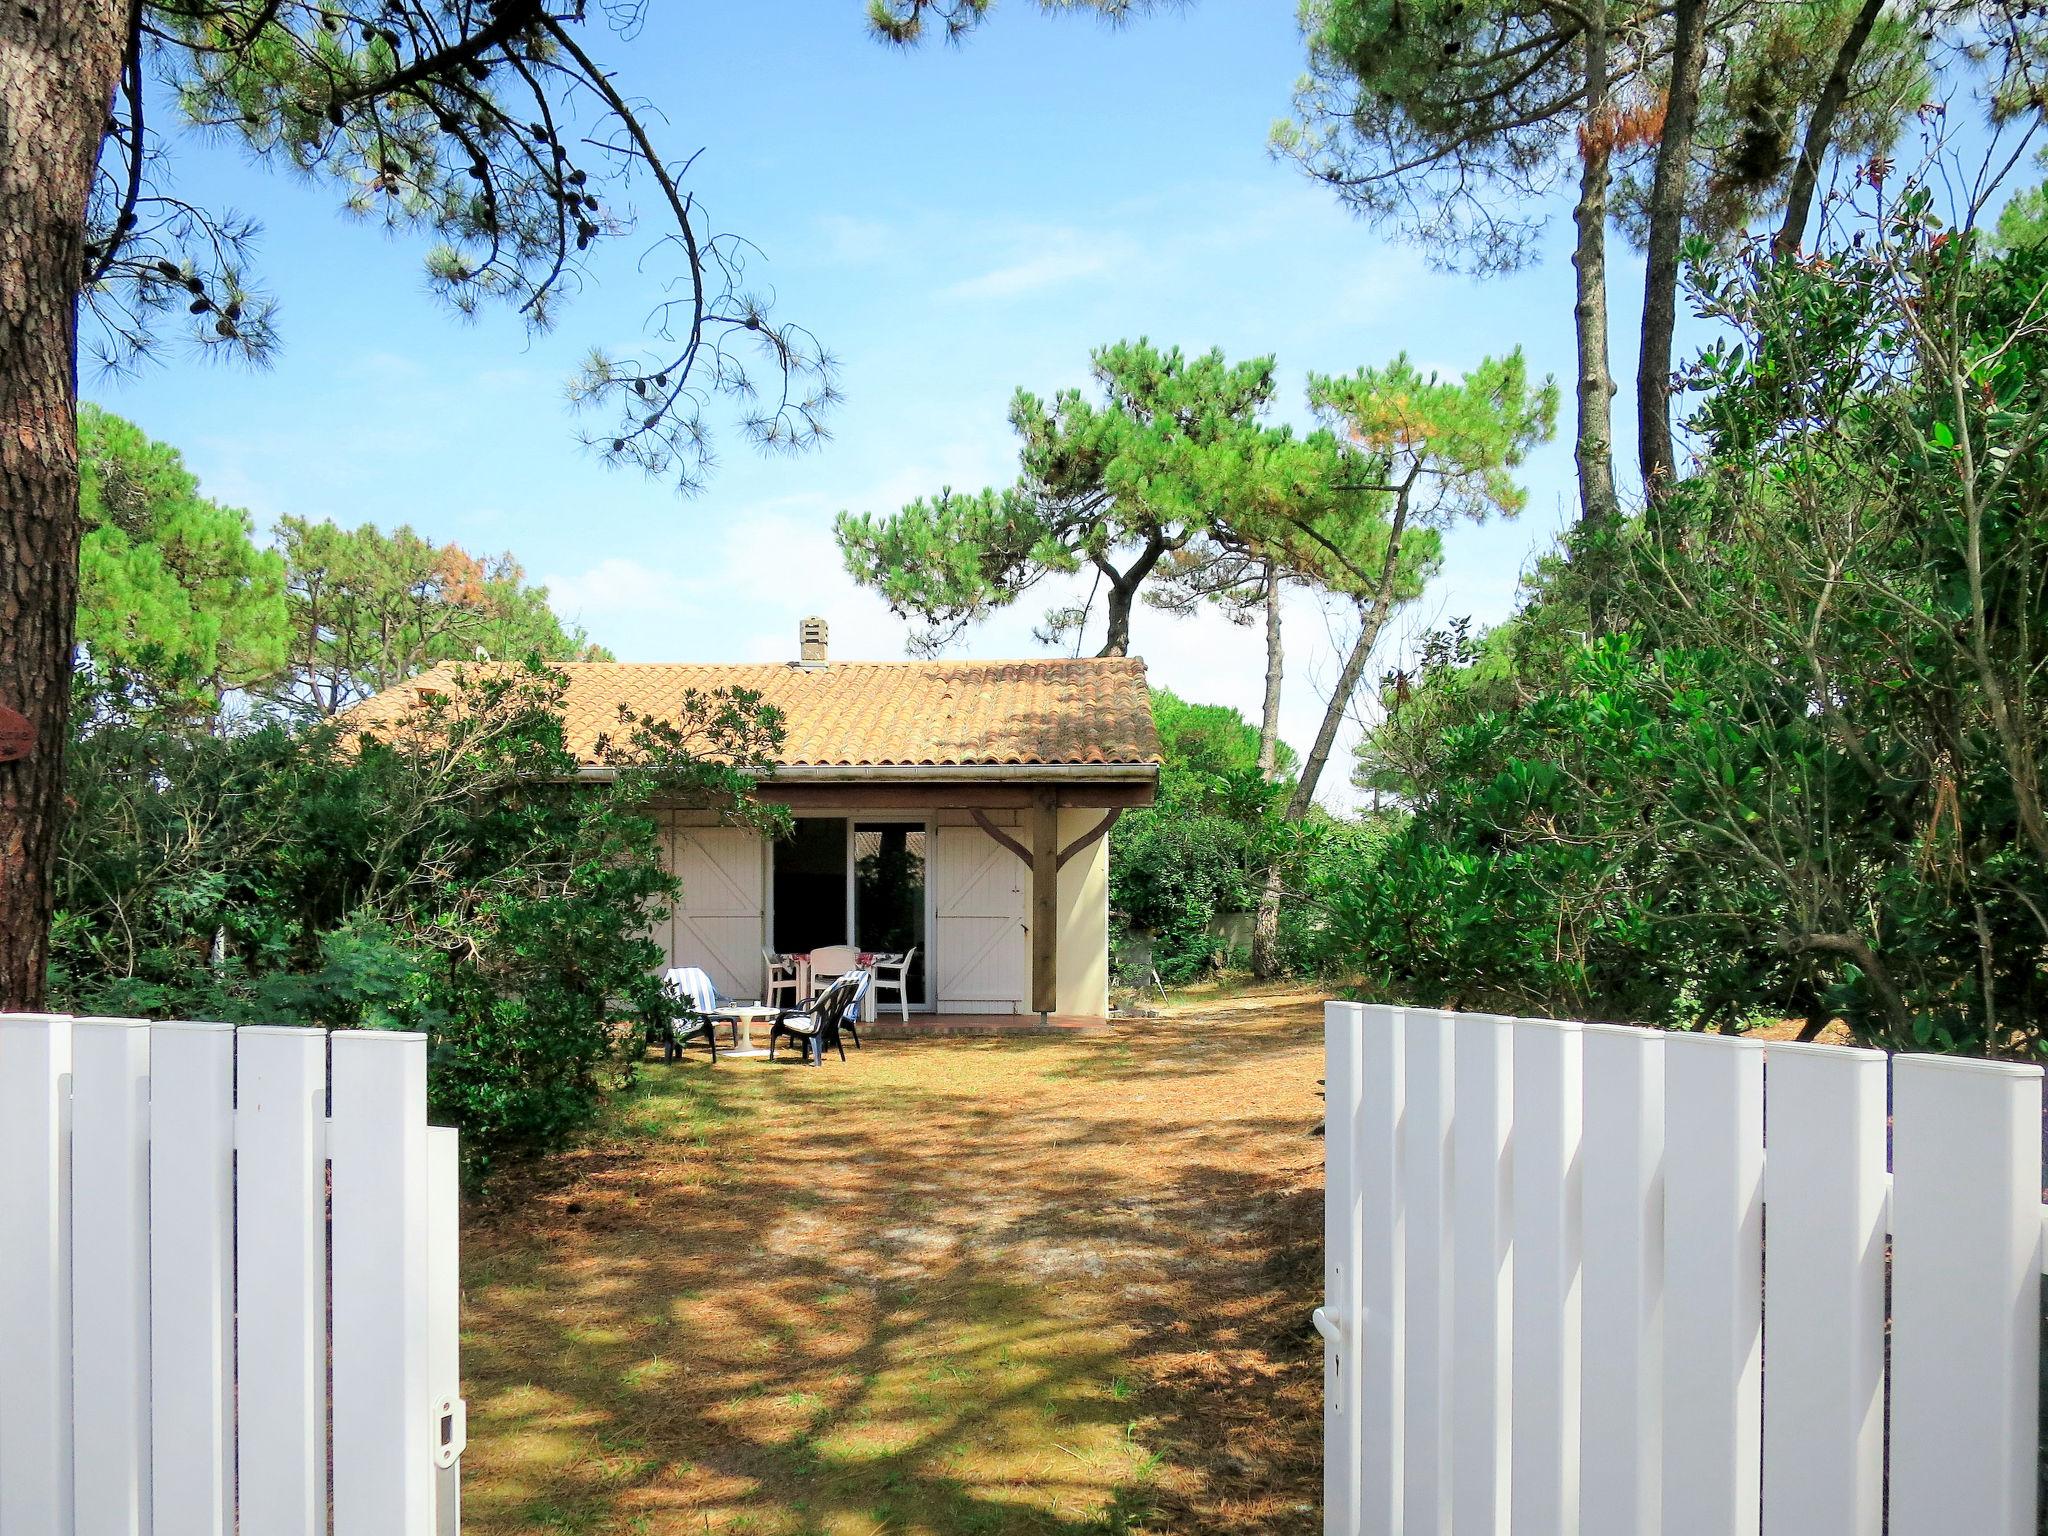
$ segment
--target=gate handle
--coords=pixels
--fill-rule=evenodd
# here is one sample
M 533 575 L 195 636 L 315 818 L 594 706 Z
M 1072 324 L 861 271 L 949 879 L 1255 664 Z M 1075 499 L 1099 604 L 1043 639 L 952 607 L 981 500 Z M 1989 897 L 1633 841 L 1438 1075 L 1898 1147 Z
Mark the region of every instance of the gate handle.
M 1343 1339 L 1342 1325 L 1321 1306 L 1312 1311 L 1311 1320 L 1316 1330 L 1332 1348 L 1342 1347 Z

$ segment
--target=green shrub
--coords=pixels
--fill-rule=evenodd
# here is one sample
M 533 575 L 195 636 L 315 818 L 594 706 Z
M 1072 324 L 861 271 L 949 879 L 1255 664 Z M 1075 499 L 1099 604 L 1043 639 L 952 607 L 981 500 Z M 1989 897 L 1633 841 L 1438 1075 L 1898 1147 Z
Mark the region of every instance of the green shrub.
M 612 780 L 581 783 L 560 722 L 565 675 L 538 664 L 474 669 L 388 735 L 351 738 L 331 726 L 294 734 L 274 725 L 224 736 L 188 734 L 145 719 L 107 719 L 78 743 L 51 978 L 52 1001 L 78 1012 L 421 1030 L 429 1037 L 429 1102 L 437 1118 L 462 1128 L 472 1165 L 560 1145 L 593 1118 L 604 1090 L 628 1073 L 639 1030 L 665 1012 L 655 973 L 663 951 L 647 936 L 676 897 L 650 803 L 680 799 L 739 819 L 770 820 L 746 795 L 780 724 L 750 694 L 692 697 L 676 721 L 626 716 L 602 749 Z
M 1189 704 L 1166 690 L 1153 690 L 1153 709 L 1165 756 L 1155 805 L 1121 816 L 1112 835 L 1110 874 L 1112 908 L 1123 933 L 1142 935 L 1150 942 L 1153 966 L 1167 984 L 1182 984 L 1204 974 L 1226 946 L 1212 926 L 1220 916 L 1250 909 L 1282 831 L 1276 811 L 1288 788 L 1286 781 L 1271 782 L 1257 770 L 1259 732 L 1233 708 Z

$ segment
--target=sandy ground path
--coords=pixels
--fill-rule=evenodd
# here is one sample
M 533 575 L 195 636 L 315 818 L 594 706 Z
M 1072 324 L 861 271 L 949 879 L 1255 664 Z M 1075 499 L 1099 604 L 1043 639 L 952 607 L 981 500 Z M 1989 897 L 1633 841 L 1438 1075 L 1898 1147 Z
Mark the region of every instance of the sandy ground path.
M 819 1070 L 748 1063 L 652 1063 L 592 1144 L 508 1184 L 465 1230 L 466 1528 L 480 1536 L 541 1531 L 862 1536 L 996 1532 L 1310 1533 L 1318 1530 L 1320 1350 L 1305 1317 L 1320 1291 L 1320 1004 L 1311 993 L 1272 992 L 1184 1005 L 1101 1038 L 877 1042 Z

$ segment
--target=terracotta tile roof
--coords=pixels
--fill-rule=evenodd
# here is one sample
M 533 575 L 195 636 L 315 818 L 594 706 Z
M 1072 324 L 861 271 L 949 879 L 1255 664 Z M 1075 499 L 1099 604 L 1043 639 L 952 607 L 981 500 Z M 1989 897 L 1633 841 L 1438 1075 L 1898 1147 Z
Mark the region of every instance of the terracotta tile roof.
M 588 763 L 599 733 L 616 730 L 620 705 L 656 717 L 676 710 L 686 692 L 738 687 L 754 690 L 783 713 L 786 739 L 777 761 L 786 766 L 944 766 L 1053 764 L 1158 764 L 1161 758 L 1142 661 L 1134 657 L 1005 661 L 837 662 L 813 670 L 791 664 L 562 663 L 570 681 L 565 715 L 571 747 Z M 346 721 L 370 731 L 414 705 L 421 689 L 445 688 L 456 665 L 445 664 L 355 706 Z

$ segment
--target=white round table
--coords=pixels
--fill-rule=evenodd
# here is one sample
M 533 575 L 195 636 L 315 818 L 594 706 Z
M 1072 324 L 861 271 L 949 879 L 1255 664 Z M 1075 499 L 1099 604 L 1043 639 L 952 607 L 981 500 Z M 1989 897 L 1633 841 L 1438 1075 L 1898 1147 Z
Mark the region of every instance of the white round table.
M 718 1017 L 732 1019 L 739 1033 L 739 1043 L 721 1050 L 722 1058 L 743 1059 L 765 1059 L 770 1054 L 767 1050 L 755 1045 L 752 1040 L 752 1029 L 756 1023 L 771 1021 L 785 1010 L 775 1007 L 755 1004 L 749 1005 L 728 1006 L 719 1010 Z

